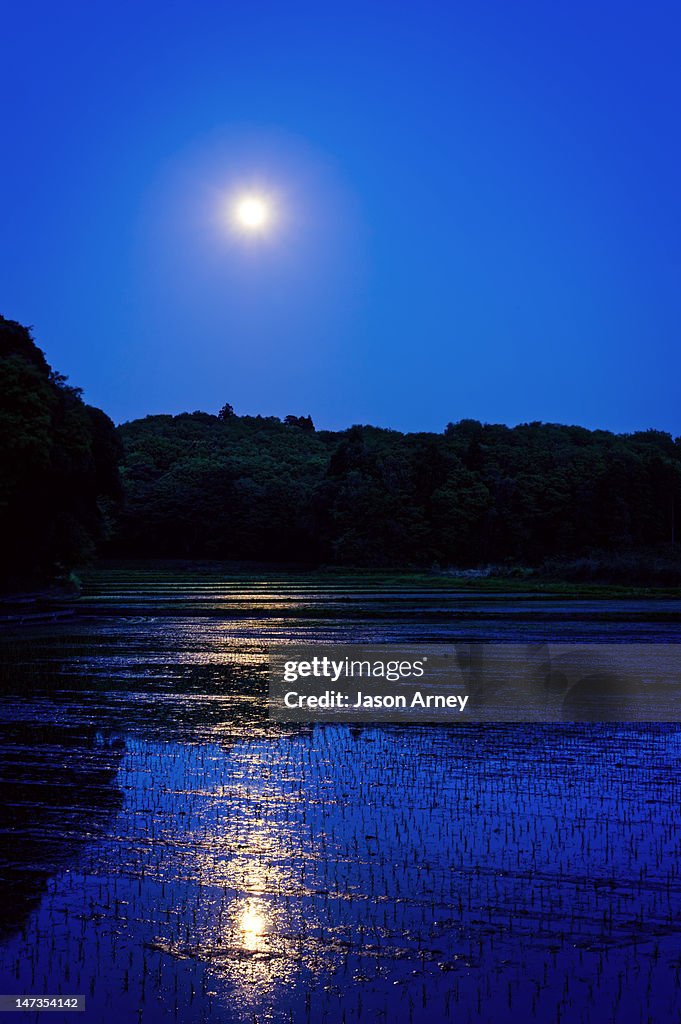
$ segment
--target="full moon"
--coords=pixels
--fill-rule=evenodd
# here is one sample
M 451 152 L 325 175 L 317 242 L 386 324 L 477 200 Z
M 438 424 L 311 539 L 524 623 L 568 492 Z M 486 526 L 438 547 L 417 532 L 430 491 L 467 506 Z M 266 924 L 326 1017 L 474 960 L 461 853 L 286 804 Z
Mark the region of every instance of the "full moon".
M 267 202 L 263 197 L 255 195 L 245 195 L 238 198 L 234 206 L 234 215 L 236 223 L 242 230 L 250 232 L 259 232 L 266 228 L 270 219 L 270 210 Z

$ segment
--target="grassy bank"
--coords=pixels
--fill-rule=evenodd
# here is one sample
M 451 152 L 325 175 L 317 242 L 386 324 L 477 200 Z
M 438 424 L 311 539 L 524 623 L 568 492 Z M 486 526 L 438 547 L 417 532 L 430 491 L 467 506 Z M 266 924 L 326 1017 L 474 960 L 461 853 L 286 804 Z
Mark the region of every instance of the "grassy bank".
M 139 575 L 148 586 L 171 572 L 178 577 L 186 576 L 196 583 L 213 581 L 218 577 L 248 581 L 281 579 L 293 584 L 298 581 L 305 585 L 335 586 L 351 593 L 352 589 L 382 591 L 392 590 L 437 591 L 444 593 L 523 594 L 529 598 L 554 596 L 566 599 L 668 598 L 681 597 L 681 586 L 660 586 L 550 577 L 545 571 L 522 568 L 477 571 L 446 569 L 417 570 L 401 569 L 371 569 L 325 566 L 314 568 L 300 566 L 228 561 L 183 560 L 109 560 L 81 574 L 86 589 L 105 573 Z

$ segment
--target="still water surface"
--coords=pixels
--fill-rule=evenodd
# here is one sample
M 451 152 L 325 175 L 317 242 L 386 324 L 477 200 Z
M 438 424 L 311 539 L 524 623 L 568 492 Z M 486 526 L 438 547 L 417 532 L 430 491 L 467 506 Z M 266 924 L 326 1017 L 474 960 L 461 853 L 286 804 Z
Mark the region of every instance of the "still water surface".
M 53 1013 L 48 1020 L 227 1022 L 475 1021 L 640 1022 L 681 1019 L 681 728 L 667 725 L 454 726 L 279 726 L 267 720 L 264 668 L 269 647 L 293 642 L 597 639 L 650 642 L 679 639 L 680 601 L 564 601 L 518 595 L 463 594 L 342 577 L 231 576 L 204 570 L 95 573 L 74 619 L 24 629 L 4 638 L 0 724 L 6 884 L 0 950 L 1 992 L 85 994 L 85 1017 Z

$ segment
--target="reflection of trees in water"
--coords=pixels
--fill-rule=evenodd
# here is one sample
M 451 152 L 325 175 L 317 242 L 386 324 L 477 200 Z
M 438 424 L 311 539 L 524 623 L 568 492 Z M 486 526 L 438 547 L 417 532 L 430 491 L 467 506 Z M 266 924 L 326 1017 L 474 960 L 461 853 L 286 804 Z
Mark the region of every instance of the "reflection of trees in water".
M 3 752 L 0 780 L 3 846 L 0 856 L 0 877 L 5 895 L 0 912 L 0 936 L 4 937 L 20 928 L 45 891 L 49 878 L 75 858 L 81 845 L 105 829 L 113 814 L 122 804 L 122 793 L 114 784 L 125 746 L 122 739 L 98 732 L 94 726 L 39 725 L 24 722 L 0 725 L 0 742 Z
M 51 877 L 77 857 L 80 846 L 108 829 L 112 816 L 122 805 L 123 795 L 115 783 L 125 748 L 121 734 L 150 731 L 163 738 L 197 739 L 218 730 L 222 749 L 228 749 L 236 732 L 243 736 L 244 728 L 255 734 L 267 718 L 265 671 L 237 664 L 136 664 L 130 673 L 127 666 L 113 675 L 111 662 L 89 644 L 67 634 L 41 637 L 27 634 L 4 639 L 0 653 L 0 687 L 5 705 L 0 726 L 1 765 L 0 770 L 0 878 L 6 893 L 0 913 L 0 937 L 4 939 L 22 926 L 28 914 L 37 906 Z

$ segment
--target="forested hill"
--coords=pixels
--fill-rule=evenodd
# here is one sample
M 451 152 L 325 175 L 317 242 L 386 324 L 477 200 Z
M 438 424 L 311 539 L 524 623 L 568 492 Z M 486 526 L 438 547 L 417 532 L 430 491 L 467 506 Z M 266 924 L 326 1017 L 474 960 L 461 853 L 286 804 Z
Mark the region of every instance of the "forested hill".
M 200 412 L 175 416 L 151 416 L 119 427 L 125 453 L 123 470 L 126 499 L 113 551 L 128 555 L 300 560 L 362 565 L 473 565 L 489 562 L 536 564 L 552 558 L 572 558 L 594 552 L 670 551 L 681 517 L 681 440 L 653 430 L 626 435 L 536 422 L 511 428 L 465 420 L 449 425 L 442 434 L 409 434 L 359 425 L 342 432 L 315 431 L 309 418 L 238 417 L 227 406 L 220 417 Z
M 33 588 L 67 574 L 73 565 L 87 561 L 113 524 L 113 516 L 121 495 L 118 468 L 121 447 L 112 422 L 102 411 L 83 403 L 79 389 L 68 385 L 66 378 L 52 369 L 26 327 L 0 316 L 0 537 L 3 551 L 0 561 L 0 589 Z
M 316 431 L 309 416 L 267 417 L 236 416 L 227 404 L 218 416 L 202 413 L 150 416 L 115 428 L 104 412 L 84 404 L 79 390 L 51 368 L 26 327 L 0 317 L 0 588 L 38 585 L 90 559 L 98 550 L 117 556 L 236 559 L 375 566 L 475 566 L 481 564 L 534 565 L 589 557 L 595 565 L 623 558 L 620 578 L 672 582 L 681 579 L 681 440 L 653 430 L 626 435 L 534 422 L 512 428 L 466 420 L 448 425 L 442 434 L 404 433 L 360 425 L 341 432 Z M 632 556 L 644 570 L 632 573 Z

